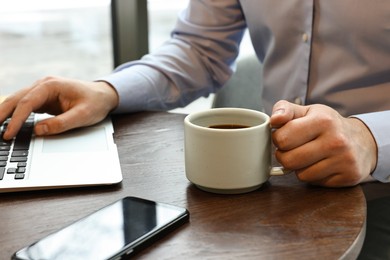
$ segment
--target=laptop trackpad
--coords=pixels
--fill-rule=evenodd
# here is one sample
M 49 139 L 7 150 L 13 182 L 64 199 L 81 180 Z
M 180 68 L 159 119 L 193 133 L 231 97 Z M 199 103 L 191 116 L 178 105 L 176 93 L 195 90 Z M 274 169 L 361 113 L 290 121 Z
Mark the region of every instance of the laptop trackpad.
M 105 127 L 89 127 L 87 128 L 83 128 L 72 130 L 58 135 L 43 137 L 43 147 L 42 151 L 45 153 L 53 153 L 76 152 L 74 151 L 80 152 L 103 151 L 108 150 L 108 144 L 107 146 Z

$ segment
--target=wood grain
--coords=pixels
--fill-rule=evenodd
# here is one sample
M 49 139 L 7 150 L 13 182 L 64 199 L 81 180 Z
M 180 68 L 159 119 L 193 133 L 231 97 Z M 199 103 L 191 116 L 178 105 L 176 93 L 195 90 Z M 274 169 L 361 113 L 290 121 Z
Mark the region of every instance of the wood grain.
M 115 137 L 118 147 L 124 180 L 120 185 L 113 186 L 0 194 L 0 242 L 1 250 L 0 259 L 9 259 L 14 251 L 116 200 L 126 196 L 136 196 L 186 207 L 190 212 L 190 222 L 181 227 L 136 255 L 140 259 L 327 259 L 336 259 L 344 257 L 347 251 L 347 258 L 355 258 L 361 247 L 361 238 L 364 233 L 366 214 L 366 202 L 360 186 L 350 188 L 332 189 L 309 186 L 298 181 L 293 174 L 281 177 L 274 177 L 259 190 L 245 194 L 235 195 L 221 195 L 204 192 L 189 183 L 185 176 L 183 141 L 183 115 L 150 112 L 114 117 Z

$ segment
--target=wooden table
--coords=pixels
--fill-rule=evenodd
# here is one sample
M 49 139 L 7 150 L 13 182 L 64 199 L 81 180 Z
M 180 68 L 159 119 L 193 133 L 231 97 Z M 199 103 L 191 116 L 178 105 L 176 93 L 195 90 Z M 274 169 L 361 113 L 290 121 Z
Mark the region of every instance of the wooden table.
M 126 196 L 137 196 L 185 207 L 191 212 L 190 222 L 181 227 L 135 256 L 140 259 L 335 259 L 342 258 L 353 259 L 358 255 L 364 238 L 366 213 L 366 202 L 360 185 L 352 188 L 332 189 L 308 186 L 296 180 L 295 175 L 274 177 L 261 189 L 250 193 L 238 195 L 220 195 L 203 192 L 188 182 L 185 176 L 183 145 L 183 115 L 164 113 L 140 113 L 132 115 L 114 117 L 115 129 L 115 138 L 118 146 L 124 179 L 122 184 L 114 186 L 0 194 L 0 259 L 9 259 L 14 251 L 116 200 Z

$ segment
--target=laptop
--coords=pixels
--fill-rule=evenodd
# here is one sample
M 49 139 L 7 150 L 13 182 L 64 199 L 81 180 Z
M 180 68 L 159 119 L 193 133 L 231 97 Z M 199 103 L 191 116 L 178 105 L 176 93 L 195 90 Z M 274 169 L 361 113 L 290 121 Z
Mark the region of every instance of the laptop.
M 33 133 L 33 127 L 36 122 L 50 116 L 46 114 L 32 114 L 26 121 L 18 135 L 12 142 L 6 141 L 1 138 L 8 121 L 5 121 L 0 127 L 0 192 L 13 192 L 17 191 L 51 189 L 116 184 L 122 182 L 122 176 L 117 149 L 113 136 L 114 131 L 111 119 L 108 118 L 98 124 L 88 127 L 73 130 L 57 135 L 45 137 L 36 137 Z

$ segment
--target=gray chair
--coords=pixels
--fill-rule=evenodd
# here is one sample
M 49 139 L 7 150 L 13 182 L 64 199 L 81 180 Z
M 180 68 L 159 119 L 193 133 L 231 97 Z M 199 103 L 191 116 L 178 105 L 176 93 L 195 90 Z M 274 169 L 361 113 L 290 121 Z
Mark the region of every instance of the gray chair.
M 262 111 L 261 99 L 262 93 L 262 66 L 255 55 L 248 55 L 241 58 L 237 61 L 237 69 L 230 79 L 215 95 L 212 107 L 216 108 L 219 107 L 232 107 L 247 108 Z

